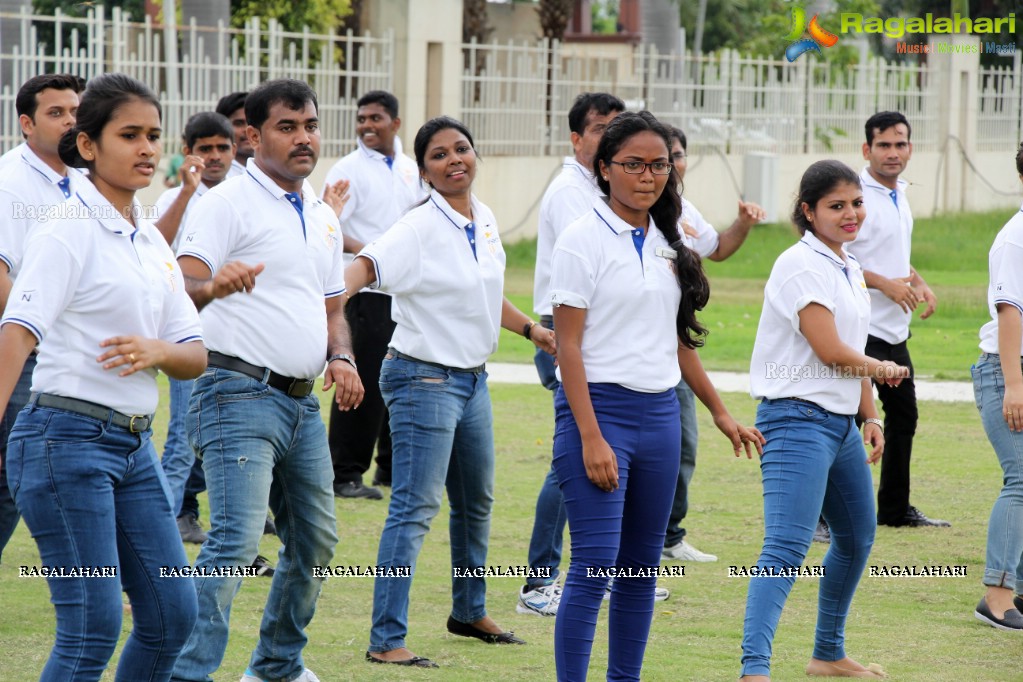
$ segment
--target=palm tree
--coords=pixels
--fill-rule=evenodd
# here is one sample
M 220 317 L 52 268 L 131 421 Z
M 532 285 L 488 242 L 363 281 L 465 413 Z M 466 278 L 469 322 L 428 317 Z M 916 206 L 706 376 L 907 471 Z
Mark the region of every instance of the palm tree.
M 540 0 L 536 10 L 538 14 L 543 37 L 552 40 L 561 40 L 564 36 L 574 8 L 575 0 Z

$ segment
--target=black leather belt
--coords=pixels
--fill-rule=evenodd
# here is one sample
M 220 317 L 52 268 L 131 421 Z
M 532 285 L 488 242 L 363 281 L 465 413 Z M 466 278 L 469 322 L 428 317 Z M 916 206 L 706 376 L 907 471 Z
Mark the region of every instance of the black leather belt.
M 138 433 L 148 430 L 152 423 L 152 415 L 127 415 L 97 403 L 45 393 L 36 393 L 31 396 L 30 404 L 41 407 L 58 409 L 79 414 L 105 422 L 109 420 L 111 424 L 134 433 Z
M 441 364 L 418 359 L 407 355 L 397 351 L 393 348 L 389 347 L 387 350 L 388 355 L 403 360 L 419 363 L 438 368 L 439 369 L 461 373 L 469 373 L 478 374 L 485 371 L 485 363 L 478 366 L 467 368 L 461 368 L 446 366 Z
M 311 393 L 315 384 L 315 379 L 299 379 L 285 376 L 264 368 L 249 363 L 236 357 L 227 355 L 214 351 L 209 351 L 208 366 L 225 369 L 243 374 L 264 383 L 293 397 L 305 397 Z

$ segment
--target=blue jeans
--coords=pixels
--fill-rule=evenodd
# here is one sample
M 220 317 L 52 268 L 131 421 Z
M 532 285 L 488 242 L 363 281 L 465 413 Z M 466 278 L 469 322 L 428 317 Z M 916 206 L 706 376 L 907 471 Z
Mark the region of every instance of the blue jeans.
M 249 566 L 255 558 L 262 533 L 268 504 L 274 512 L 282 547 L 262 618 L 260 638 L 248 665 L 257 676 L 267 679 L 291 679 L 303 671 L 302 651 L 307 641 L 305 630 L 313 616 L 323 580 L 313 575 L 313 567 L 330 564 L 337 540 L 330 456 L 317 395 L 294 398 L 257 380 L 229 370 L 210 368 L 195 381 L 186 420 L 189 440 L 203 462 L 210 509 L 210 529 L 195 564 L 197 569 Z M 173 679 L 206 681 L 221 664 L 227 643 L 231 602 L 241 586 L 242 577 L 195 577 L 199 608 L 198 621 L 174 669 Z
M 15 529 L 20 517 L 9 488 L 6 475 L 7 445 L 10 434 L 18 414 L 29 400 L 32 374 L 36 365 L 36 356 L 33 352 L 27 359 L 0 422 L 0 557 Z
M 151 431 L 132 433 L 109 422 L 66 411 L 29 405 L 20 413 L 9 440 L 9 476 L 14 499 L 38 547 L 42 566 L 67 569 L 74 567 L 116 567 L 112 577 L 47 578 L 56 614 L 55 643 L 40 679 L 45 682 L 99 680 L 115 650 L 121 632 L 123 587 L 132 603 L 132 630 L 121 653 L 115 680 L 167 680 L 175 660 L 196 619 L 196 595 L 188 581 L 160 576 L 160 567 L 186 564 L 187 560 L 174 521 L 167 484 L 150 439 Z
M 609 494 L 599 489 L 588 479 L 583 462 L 581 437 L 563 389 L 555 397 L 556 423 L 554 446 L 554 465 L 565 500 L 571 540 L 571 561 L 556 619 L 554 645 L 558 681 L 577 682 L 586 678 L 598 613 L 608 582 L 608 568 L 653 568 L 659 566 L 672 495 L 678 473 L 680 434 L 679 408 L 674 389 L 654 394 L 637 392 L 617 385 L 590 383 L 589 392 L 601 433 L 617 457 L 619 488 Z M 610 602 L 607 681 L 638 680 L 652 617 L 656 579 L 655 575 L 615 579 Z M 601 569 L 603 574 L 587 569 Z
M 181 505 L 178 512 L 178 517 L 190 514 L 198 518 L 200 514 L 199 504 L 197 496 L 206 490 L 205 474 L 202 468 L 202 461 L 194 457 L 194 461 L 189 473 L 188 477 L 185 482 L 184 493 Z
M 392 492 L 388 514 L 379 543 L 377 565 L 402 569 L 409 566 L 413 572 L 422 543 L 439 508 L 446 487 L 450 508 L 449 532 L 452 567 L 466 569 L 486 566 L 494 481 L 494 455 L 492 410 L 485 372 L 477 374 L 453 371 L 410 360 L 388 357 L 383 361 L 380 379 L 381 391 L 388 409 L 392 439 Z M 369 651 L 382 652 L 405 646 L 411 577 L 378 577 L 375 581 Z M 471 623 L 485 617 L 485 580 L 481 577 L 456 577 L 452 571 L 452 618 L 463 623 Z
M 185 417 L 194 381 L 169 379 L 169 416 L 167 432 L 161 464 L 168 482 L 172 496 L 172 504 L 176 517 L 181 509 L 186 481 L 196 459 L 187 439 L 185 424 Z
M 682 379 L 675 388 L 680 407 L 681 429 L 681 444 L 680 465 L 675 492 L 664 543 L 665 548 L 679 544 L 685 537 L 687 532 L 681 525 L 688 512 L 688 489 L 695 470 L 698 441 L 698 431 L 695 400 L 695 396 L 692 390 Z
M 559 567 L 562 553 L 564 531 L 567 519 L 563 498 L 554 469 L 552 465 L 544 479 L 537 498 L 533 528 L 528 551 L 528 563 L 535 576 L 548 576 L 527 579 L 527 585 L 532 588 L 553 583 L 559 575 Z M 537 347 L 534 362 L 542 385 L 549 390 L 556 392 L 561 383 L 556 379 L 554 357 Z M 545 315 L 541 320 L 541 324 L 547 328 L 553 329 L 553 324 Z
M 985 570 L 983 580 L 984 585 L 1012 589 L 1018 585 L 1023 586 L 1023 574 L 1017 575 L 1023 553 L 1023 433 L 1010 431 L 1003 415 L 1003 404 L 1005 392 L 1005 381 L 998 354 L 983 353 L 972 369 L 975 398 L 984 428 L 1003 470 L 1003 487 L 992 508 L 988 526 Z
M 766 439 L 761 465 L 764 493 L 765 539 L 757 567 L 783 569 L 802 566 L 821 512 L 830 526 L 832 541 L 822 564 L 825 575 L 820 579 L 817 622 L 813 657 L 827 662 L 844 659 L 844 627 L 852 597 L 864 570 L 873 543 L 876 525 L 871 476 L 862 439 L 852 416 L 837 415 L 799 401 L 780 399 L 760 403 L 756 424 Z M 744 624 L 742 675 L 769 675 L 773 637 L 786 599 L 794 582 L 794 577 L 755 577 L 750 579 Z

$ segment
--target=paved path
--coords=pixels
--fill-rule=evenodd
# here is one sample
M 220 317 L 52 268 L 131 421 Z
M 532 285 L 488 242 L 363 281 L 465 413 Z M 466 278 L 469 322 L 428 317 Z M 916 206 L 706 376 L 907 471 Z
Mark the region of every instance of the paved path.
M 939 381 L 921 379 L 916 382 L 917 399 L 945 402 L 967 402 L 972 404 L 974 400 L 972 383 L 966 382 Z M 487 363 L 487 369 L 491 381 L 501 383 L 526 384 L 539 384 L 535 368 L 532 364 L 504 363 Z M 712 371 L 707 373 L 719 392 L 749 392 L 749 383 L 748 374 L 736 372 L 720 372 Z

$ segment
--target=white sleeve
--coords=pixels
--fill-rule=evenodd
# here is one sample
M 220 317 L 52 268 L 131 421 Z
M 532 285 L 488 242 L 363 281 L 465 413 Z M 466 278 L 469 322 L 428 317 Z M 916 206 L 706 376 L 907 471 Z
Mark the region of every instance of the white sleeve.
M 17 272 L 21 264 L 26 246 L 26 236 L 28 232 L 40 217 L 45 218 L 46 213 L 41 206 L 28 206 L 12 193 L 0 190 L 0 260 L 7 264 L 9 271 L 13 273 Z
M 3 323 L 13 322 L 27 328 L 41 341 L 57 318 L 70 304 L 78 287 L 83 268 L 83 263 L 89 254 L 58 237 L 52 227 L 40 227 L 35 232 L 26 247 L 23 267 L 10 294 L 3 318 Z
M 778 314 L 789 321 L 795 331 L 801 334 L 799 312 L 811 303 L 821 304 L 834 315 L 836 310 L 833 292 L 827 278 L 818 272 L 806 268 L 787 275 L 785 280 L 776 285 L 769 281 L 766 292 L 766 298 Z
M 373 263 L 376 273 L 376 282 L 373 287 L 390 294 L 400 295 L 414 291 L 418 287 L 422 274 L 422 261 L 424 254 L 417 234 L 412 224 L 403 218 L 380 237 L 364 247 L 358 257 L 368 257 Z
M 1001 259 L 997 272 L 990 273 L 994 294 L 993 301 L 996 305 L 1000 303 L 1006 303 L 1014 306 L 1023 312 L 1023 259 L 1023 240 L 1017 239 L 1017 235 L 1008 235 L 1002 247 Z
M 711 224 L 703 217 L 701 212 L 693 205 L 687 202 L 683 210 L 682 221 L 687 222 L 697 234 L 695 238 L 691 238 L 691 248 L 702 258 L 706 258 L 718 250 L 719 242 L 719 234 Z M 679 229 L 684 233 L 684 229 Z
M 574 186 L 565 186 L 552 197 L 549 205 L 550 225 L 553 229 L 553 235 L 556 240 L 568 226 L 593 209 L 595 199 L 594 195 Z
M 567 233 L 556 244 L 552 257 L 550 291 L 551 302 L 554 307 L 565 305 L 577 308 L 589 308 L 595 288 L 596 280 L 594 264 L 571 233 Z
M 173 279 L 172 291 L 165 299 L 162 319 L 159 331 L 160 339 L 172 343 L 181 343 L 202 340 L 202 333 L 198 313 L 192 300 L 185 292 L 184 281 L 182 273 L 174 258 L 169 246 L 166 247 L 167 264 L 170 269 L 168 276 Z M 153 238 L 162 237 L 154 226 L 152 231 L 157 233 Z
M 183 232 L 179 239 L 177 257 L 190 256 L 200 259 L 207 265 L 213 275 L 230 259 L 240 227 L 236 212 L 228 199 L 216 193 L 205 193 L 189 213 L 186 223 L 182 228 Z
M 330 228 L 336 231 L 336 238 L 333 242 L 331 265 L 324 282 L 324 294 L 326 298 L 331 298 L 339 295 L 345 291 L 344 277 L 343 238 L 342 230 L 332 210 L 328 205 L 324 204 L 321 209 Z

